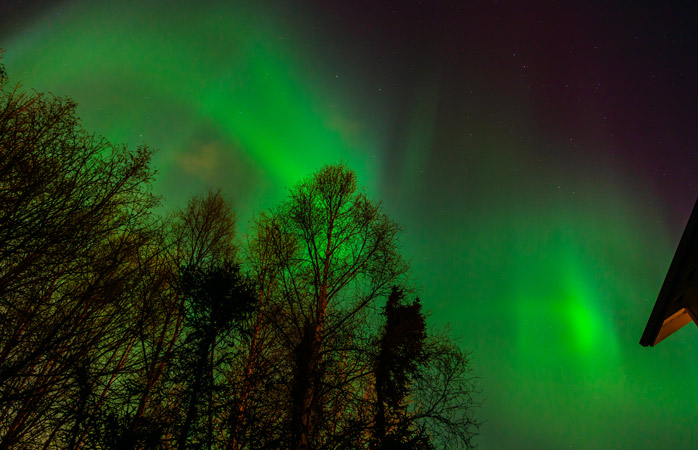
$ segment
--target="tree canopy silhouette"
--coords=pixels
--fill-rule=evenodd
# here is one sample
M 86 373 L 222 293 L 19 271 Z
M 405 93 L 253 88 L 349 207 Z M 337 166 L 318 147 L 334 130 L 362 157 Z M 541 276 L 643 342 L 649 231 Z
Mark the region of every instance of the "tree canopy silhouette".
M 466 355 L 446 333 L 432 329 L 419 299 L 410 300 L 408 265 L 400 254 L 400 227 L 358 185 L 356 174 L 342 164 L 327 165 L 289 190 L 289 198 L 253 219 L 244 238 L 238 239 L 233 211 L 219 190 L 193 197 L 184 208 L 161 216 L 153 212 L 159 201 L 152 193 L 151 149 L 144 147 L 134 151 L 84 131 L 71 100 L 9 87 L 4 67 L 0 65 L 0 449 L 178 449 L 291 449 L 296 450 L 473 448 L 479 424 L 474 415 L 476 385 Z
M 141 272 L 145 249 L 156 233 L 149 210 L 157 203 L 148 186 L 153 174 L 149 166 L 151 151 L 145 148 L 132 152 L 89 134 L 80 128 L 73 101 L 40 94 L 28 93 L 2 85 L 0 104 L 0 322 L 0 448 L 18 448 L 60 439 L 75 447 L 81 439 L 95 405 L 103 402 L 114 385 L 112 379 L 137 338 L 135 329 L 127 326 L 144 306 L 134 295 L 142 286 Z

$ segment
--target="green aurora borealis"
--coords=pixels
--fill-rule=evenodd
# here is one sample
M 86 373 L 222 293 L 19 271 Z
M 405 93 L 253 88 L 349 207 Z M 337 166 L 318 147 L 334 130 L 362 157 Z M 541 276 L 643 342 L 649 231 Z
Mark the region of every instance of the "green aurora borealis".
M 696 448 L 694 425 L 698 388 L 691 380 L 697 369 L 698 332 L 690 325 L 653 349 L 637 344 L 695 198 L 698 160 L 687 144 L 697 132 L 681 135 L 696 123 L 695 88 L 685 89 L 679 82 L 695 84 L 696 67 L 684 64 L 695 56 L 695 38 L 679 29 L 644 54 L 633 53 L 655 41 L 661 27 L 678 20 L 671 14 L 649 26 L 645 20 L 658 12 L 609 10 L 605 21 L 590 11 L 531 9 L 496 6 L 461 13 L 467 17 L 455 20 L 447 7 L 421 11 L 415 4 L 397 13 L 366 4 L 334 7 L 308 3 L 304 8 L 280 2 L 231 6 L 204 2 L 67 2 L 34 5 L 1 25 L 0 42 L 11 83 L 76 99 L 85 129 L 133 146 L 144 144 L 158 149 L 156 188 L 169 206 L 179 206 L 191 195 L 219 185 L 234 204 L 242 233 L 252 215 L 280 201 L 291 184 L 327 163 L 346 161 L 369 191 L 404 228 L 403 247 L 433 324 L 450 323 L 450 329 L 472 353 L 472 365 L 482 388 L 479 418 L 485 421 L 479 441 L 481 449 Z M 626 18 L 625 29 L 615 28 L 619 17 Z M 382 19 L 398 14 L 393 25 Z

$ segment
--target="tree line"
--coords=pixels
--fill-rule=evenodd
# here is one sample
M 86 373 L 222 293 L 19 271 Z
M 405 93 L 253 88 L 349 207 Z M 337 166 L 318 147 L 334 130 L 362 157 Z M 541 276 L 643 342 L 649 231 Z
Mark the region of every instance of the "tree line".
M 473 448 L 479 425 L 473 413 L 476 384 L 465 353 L 445 334 L 428 326 L 421 302 L 409 287 L 408 267 L 399 250 L 400 227 L 358 187 L 355 174 L 342 164 L 326 166 L 291 189 L 286 200 L 254 218 L 243 237 L 236 234 L 235 215 L 219 191 L 193 197 L 185 208 L 163 216 L 153 212 L 161 200 L 152 193 L 151 150 L 145 147 L 133 151 L 83 131 L 72 100 L 30 92 L 9 85 L 4 67 L 0 69 L 0 449 L 295 449 L 300 450 Z

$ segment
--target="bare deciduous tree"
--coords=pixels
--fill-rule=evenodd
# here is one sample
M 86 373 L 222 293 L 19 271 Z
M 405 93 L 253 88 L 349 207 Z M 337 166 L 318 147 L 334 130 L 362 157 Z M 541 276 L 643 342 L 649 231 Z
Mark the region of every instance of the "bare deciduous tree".
M 49 441 L 66 432 L 73 446 L 77 448 L 90 403 L 107 395 L 113 371 L 118 369 L 133 342 L 133 335 L 124 332 L 123 324 L 130 322 L 131 288 L 139 283 L 135 254 L 151 239 L 151 209 L 157 202 L 148 189 L 153 171 L 149 167 L 151 152 L 144 148 L 132 152 L 86 133 L 80 128 L 73 101 L 26 92 L 3 85 L 0 102 L 0 293 L 0 426 L 0 449 Z
M 278 448 L 296 450 L 472 448 L 479 424 L 473 417 L 475 384 L 466 355 L 445 335 L 430 331 L 418 300 L 406 304 L 401 287 L 407 284 L 407 266 L 399 253 L 399 226 L 359 189 L 355 174 L 342 164 L 327 166 L 292 189 L 286 202 L 253 220 L 239 262 L 234 213 L 218 191 L 195 197 L 182 209 L 162 220 L 151 213 L 158 201 L 151 193 L 150 149 L 128 150 L 82 131 L 72 101 L 8 87 L 4 67 L 0 66 L 0 449 L 228 449 Z
M 292 368 L 288 406 L 289 444 L 291 448 L 305 449 L 316 448 L 324 429 L 324 410 L 333 396 L 343 396 L 337 391 L 350 386 L 345 383 L 335 389 L 332 381 L 327 379 L 327 363 L 334 359 L 335 343 L 339 344 L 338 337 L 379 298 L 405 273 L 406 267 L 398 252 L 397 241 L 400 228 L 358 189 L 355 174 L 340 164 L 326 167 L 291 191 L 290 199 L 271 214 L 269 220 L 278 226 L 282 246 L 276 245 L 272 252 L 277 256 L 275 279 L 283 306 L 273 321 L 281 339 L 287 345 Z

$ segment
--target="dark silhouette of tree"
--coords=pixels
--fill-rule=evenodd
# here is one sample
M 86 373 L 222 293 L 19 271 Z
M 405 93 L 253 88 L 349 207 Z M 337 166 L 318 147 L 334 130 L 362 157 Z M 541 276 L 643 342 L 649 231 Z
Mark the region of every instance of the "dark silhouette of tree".
M 7 82 L 7 75 L 6 70 L 4 65 L 0 63 L 0 87 L 4 87 Z M 0 49 L 0 60 L 1 60 L 4 53 L 4 49 Z
M 194 268 L 229 261 L 235 261 L 237 251 L 235 226 L 236 220 L 231 208 L 225 201 L 219 191 L 209 191 L 206 196 L 196 196 L 189 201 L 186 208 L 176 213 L 175 220 L 172 224 L 175 254 L 173 256 L 174 260 L 182 267 Z
M 0 287 L 0 422 L 0 448 L 31 447 L 32 443 L 63 439 L 77 447 L 87 420 L 87 411 L 109 395 L 110 381 L 133 339 L 124 325 L 132 321 L 131 288 L 139 283 L 136 254 L 150 240 L 153 227 L 150 211 L 157 201 L 148 190 L 152 172 L 149 166 L 151 152 L 145 147 L 133 152 L 88 134 L 80 128 L 73 101 L 39 94 L 30 94 L 4 85 L 0 94 Z
M 401 448 L 428 449 L 447 440 L 457 445 L 469 445 L 478 425 L 472 418 L 474 383 L 467 370 L 467 361 L 446 336 L 429 334 L 419 300 L 406 304 L 401 290 L 390 288 L 404 280 L 406 267 L 397 250 L 399 227 L 391 221 L 357 188 L 354 174 L 341 165 L 327 167 L 292 190 L 288 202 L 256 219 L 245 260 L 258 281 L 258 307 L 265 311 L 257 325 L 276 336 L 276 344 L 268 342 L 260 347 L 275 359 L 286 362 L 270 372 L 276 379 L 288 380 L 265 390 L 267 397 L 254 399 L 246 408 L 264 408 L 263 403 L 277 401 L 276 421 L 267 423 L 265 430 L 277 437 L 277 447 L 297 449 L 339 448 Z M 387 303 L 383 311 L 386 326 L 377 329 L 377 303 L 386 297 Z M 445 391 L 433 401 L 427 401 L 425 388 Z M 430 426 L 436 427 L 440 437 L 433 439 Z M 437 385 L 425 386 L 430 379 Z M 441 369 L 453 371 L 443 375 Z
M 137 399 L 136 411 L 131 415 L 120 419 L 132 425 L 127 434 L 137 435 L 143 424 L 157 424 L 163 433 L 165 441 L 172 440 L 171 435 L 178 436 L 178 419 L 182 414 L 182 397 L 176 381 L 172 380 L 176 365 L 181 362 L 182 346 L 186 341 L 191 345 L 185 326 L 188 299 L 182 291 L 182 273 L 194 274 L 234 257 L 236 251 L 234 214 L 218 192 L 211 191 L 205 196 L 194 196 L 185 208 L 174 213 L 158 238 L 158 248 L 154 249 L 148 268 L 143 274 L 152 289 L 142 293 L 141 298 L 147 301 L 150 306 L 145 317 L 139 343 L 134 349 L 134 373 L 130 383 L 133 398 Z
M 254 219 L 243 247 L 236 242 L 235 216 L 219 191 L 193 197 L 184 209 L 160 218 L 152 212 L 158 201 L 151 193 L 150 149 L 132 151 L 86 133 L 80 126 L 73 101 L 8 87 L 4 66 L 0 65 L 0 449 L 133 450 L 274 448 L 296 450 L 472 448 L 479 424 L 473 417 L 475 385 L 466 354 L 444 333 L 434 333 L 427 325 L 420 301 L 406 302 L 402 287 L 407 285 L 407 266 L 399 253 L 399 226 L 358 188 L 355 174 L 342 164 L 327 166 L 292 189 L 288 201 Z
M 247 448 L 279 448 L 284 433 L 279 426 L 283 415 L 281 392 L 286 388 L 287 381 L 284 377 L 287 361 L 286 347 L 279 341 L 276 327 L 278 315 L 283 314 L 283 302 L 279 302 L 279 269 L 287 263 L 295 248 L 276 219 L 267 214 L 262 214 L 256 218 L 248 236 L 244 260 L 257 289 L 256 309 L 246 326 L 247 330 L 240 345 L 240 364 L 232 372 L 232 383 L 240 387 L 232 394 L 228 409 L 227 422 L 228 426 L 226 448 L 232 450 Z
M 384 307 L 385 326 L 379 341 L 375 362 L 376 403 L 372 450 L 394 449 L 475 448 L 474 439 L 477 435 L 480 424 L 474 417 L 476 381 L 471 372 L 466 354 L 454 343 L 447 333 L 436 333 L 429 330 L 418 297 L 410 304 L 404 302 L 404 291 L 395 286 Z
M 271 300 L 275 305 L 271 321 L 280 341 L 286 348 L 288 362 L 292 370 L 281 376 L 289 377 L 289 390 L 284 411 L 289 415 L 283 419 L 288 425 L 287 445 L 291 448 L 306 449 L 317 448 L 330 430 L 325 423 L 332 419 L 338 433 L 348 424 L 347 417 L 357 412 L 346 408 L 346 397 L 361 396 L 358 385 L 362 380 L 349 374 L 356 369 L 368 372 L 369 360 L 360 361 L 362 352 L 355 346 L 345 344 L 359 328 L 357 324 L 372 306 L 407 270 L 397 250 L 397 239 L 400 228 L 358 189 L 355 174 L 342 165 L 326 166 L 312 177 L 291 190 L 290 199 L 264 218 L 263 224 L 273 224 L 276 230 L 265 244 L 268 248 L 263 254 L 270 255 L 276 299 Z M 350 352 L 358 364 L 345 364 Z
M 185 351 L 190 351 L 191 358 L 186 361 L 187 372 L 186 407 L 184 418 L 178 437 L 178 448 L 182 449 L 187 448 L 197 417 L 202 416 L 206 419 L 202 426 L 204 430 L 202 442 L 204 448 L 211 449 L 213 445 L 213 396 L 216 385 L 215 376 L 217 371 L 216 352 L 217 348 L 228 335 L 238 330 L 238 326 L 254 309 L 256 299 L 253 286 L 240 272 L 240 267 L 224 261 L 221 265 L 215 265 L 203 268 L 193 267 L 185 267 L 181 279 L 181 289 L 186 299 L 185 306 L 185 321 L 189 331 L 188 340 L 184 346 Z M 200 405 L 205 405 L 205 414 L 200 413 Z
M 427 338 L 426 320 L 421 311 L 421 305 L 418 298 L 411 304 L 403 304 L 404 294 L 400 288 L 394 286 L 384 309 L 386 323 L 380 340 L 378 353 L 375 364 L 376 402 L 376 410 L 374 440 L 374 449 L 424 448 L 428 441 L 421 436 L 417 430 L 412 429 L 412 425 L 409 421 L 406 398 L 409 393 L 413 377 L 425 362 L 425 342 Z
M 478 403 L 475 397 L 478 393 L 477 386 L 477 379 L 472 373 L 468 356 L 453 340 L 446 332 L 430 332 L 427 337 L 424 350 L 425 360 L 420 369 L 413 377 L 413 382 L 410 392 L 408 408 L 410 420 L 422 435 L 429 434 L 430 442 L 437 448 L 476 448 L 474 440 L 481 424 L 474 416 L 475 409 Z
M 106 411 L 101 419 L 102 426 L 110 425 L 109 431 L 97 427 L 95 441 L 100 442 L 100 435 L 112 437 L 112 443 L 119 441 L 119 447 L 128 450 L 127 442 L 132 442 L 136 445 L 144 434 L 149 436 L 148 442 L 152 441 L 153 434 L 157 430 L 163 435 L 172 421 L 169 415 L 171 411 L 166 400 L 170 395 L 169 387 L 163 382 L 168 372 L 176 344 L 181 333 L 183 318 L 181 311 L 181 296 L 174 287 L 178 271 L 175 263 L 166 250 L 173 246 L 168 241 L 166 230 L 162 230 L 154 246 L 147 252 L 142 265 L 142 289 L 136 294 L 142 309 L 137 321 L 132 326 L 138 333 L 136 342 L 129 355 L 129 370 L 121 372 L 119 379 L 121 386 L 121 399 L 117 402 L 111 401 L 112 408 Z M 126 415 L 122 411 L 130 411 Z
M 96 447 L 108 450 L 154 450 L 162 448 L 162 436 L 164 432 L 163 424 L 157 422 L 147 418 L 143 418 L 134 421 L 134 418 L 129 415 L 122 415 L 118 413 L 111 412 L 106 414 L 99 425 L 100 434 L 95 441 L 97 443 Z

